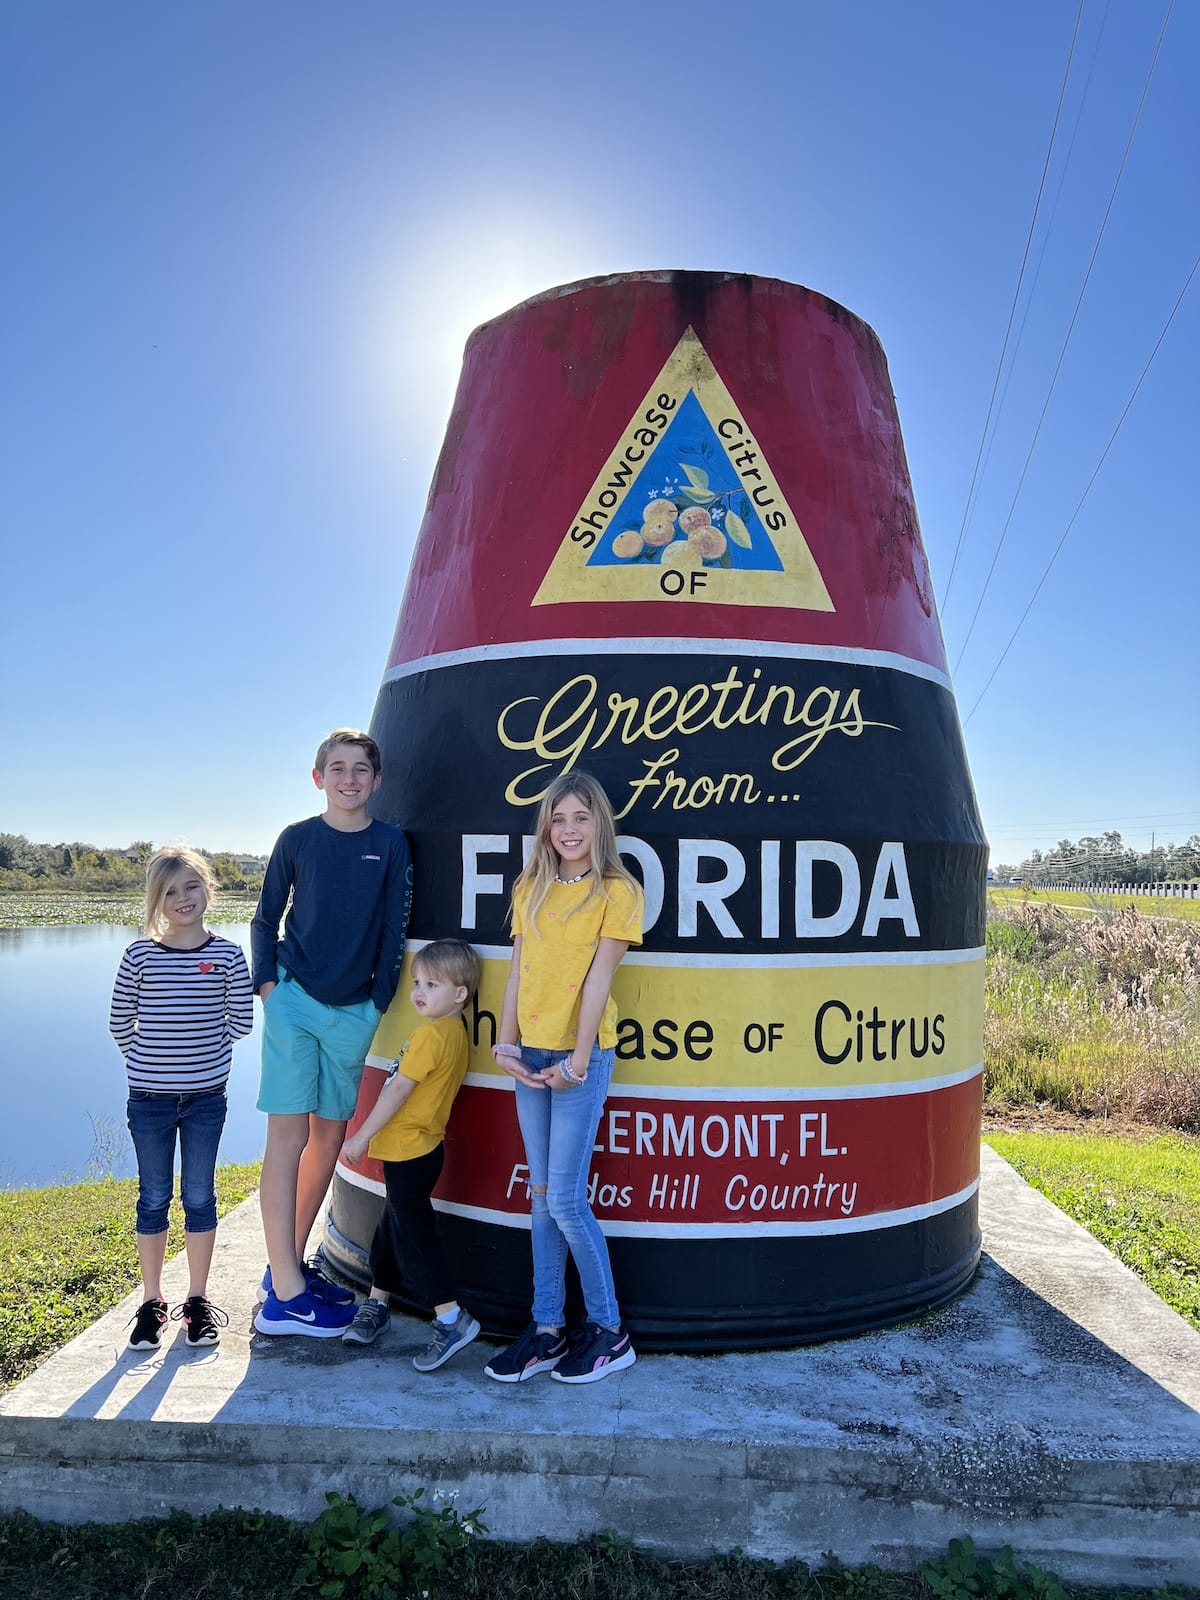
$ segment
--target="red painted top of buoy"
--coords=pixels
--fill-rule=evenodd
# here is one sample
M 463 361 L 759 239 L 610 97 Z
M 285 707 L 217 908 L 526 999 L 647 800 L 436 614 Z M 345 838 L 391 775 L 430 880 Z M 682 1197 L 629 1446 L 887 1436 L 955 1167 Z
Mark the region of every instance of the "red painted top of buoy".
M 777 280 L 701 272 L 659 272 L 590 280 L 547 292 L 477 329 L 467 344 L 462 375 L 425 512 L 388 666 L 445 652 L 540 639 L 714 637 L 892 652 L 945 670 L 945 656 L 885 357 L 876 335 L 863 321 L 818 292 Z M 599 599 L 533 604 L 580 511 L 581 502 L 689 328 L 716 370 L 797 521 L 833 609 L 765 604 L 712 604 L 703 598 Z

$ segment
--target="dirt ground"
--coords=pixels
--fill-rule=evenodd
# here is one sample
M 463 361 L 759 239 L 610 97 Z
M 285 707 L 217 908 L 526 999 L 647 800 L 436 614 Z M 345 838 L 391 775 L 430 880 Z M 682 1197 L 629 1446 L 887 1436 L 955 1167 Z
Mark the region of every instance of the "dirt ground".
M 1009 1106 L 1005 1107 L 984 1107 L 983 1132 L 1068 1133 L 1118 1137 L 1134 1142 L 1146 1142 L 1171 1130 L 1117 1116 L 1083 1116 L 1049 1107 Z

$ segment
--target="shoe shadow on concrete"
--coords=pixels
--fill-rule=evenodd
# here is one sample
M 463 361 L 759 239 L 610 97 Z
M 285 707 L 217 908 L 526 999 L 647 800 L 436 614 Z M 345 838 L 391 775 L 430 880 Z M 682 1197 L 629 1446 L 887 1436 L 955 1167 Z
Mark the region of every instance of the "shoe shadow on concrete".
M 65 1418 L 103 1420 L 120 1418 L 151 1421 L 183 1370 L 216 1365 L 221 1356 L 220 1347 L 191 1348 L 187 1345 L 184 1331 L 181 1327 L 173 1337 L 165 1336 L 159 1347 L 150 1351 L 121 1348 L 113 1349 L 111 1364 L 99 1379 L 75 1397 L 60 1414 Z

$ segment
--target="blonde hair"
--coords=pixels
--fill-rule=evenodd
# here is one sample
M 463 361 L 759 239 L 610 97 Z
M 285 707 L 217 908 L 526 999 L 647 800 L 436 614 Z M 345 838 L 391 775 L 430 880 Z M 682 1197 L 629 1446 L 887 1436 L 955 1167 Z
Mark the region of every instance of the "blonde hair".
M 357 729 L 348 727 L 333 730 L 319 745 L 314 762 L 314 769 L 323 774 L 331 751 L 337 745 L 347 745 L 361 748 L 367 756 L 376 775 L 380 774 L 382 766 L 380 749 L 375 740 L 367 734 Z
M 181 870 L 187 869 L 199 876 L 211 901 L 216 891 L 216 883 L 209 862 L 196 850 L 184 847 L 168 847 L 158 851 L 148 864 L 147 869 L 145 897 L 145 930 L 148 937 L 155 938 L 166 928 L 162 910 L 166 893 L 174 876 Z
M 623 865 L 617 846 L 615 822 L 611 804 L 605 791 L 597 780 L 584 772 L 574 770 L 559 777 L 543 796 L 536 819 L 533 850 L 529 861 L 514 883 L 513 902 L 520 891 L 527 891 L 526 924 L 536 930 L 536 920 L 559 873 L 560 862 L 551 840 L 551 824 L 554 813 L 570 795 L 576 796 L 591 813 L 590 878 L 588 892 L 567 916 L 584 907 L 596 894 L 608 901 L 607 879 L 624 882 L 639 898 L 642 892 L 636 880 Z
M 477 991 L 481 977 L 481 961 L 473 947 L 462 940 L 444 939 L 431 942 L 413 955 L 412 970 L 415 977 L 419 969 L 430 978 L 467 988 L 469 998 Z

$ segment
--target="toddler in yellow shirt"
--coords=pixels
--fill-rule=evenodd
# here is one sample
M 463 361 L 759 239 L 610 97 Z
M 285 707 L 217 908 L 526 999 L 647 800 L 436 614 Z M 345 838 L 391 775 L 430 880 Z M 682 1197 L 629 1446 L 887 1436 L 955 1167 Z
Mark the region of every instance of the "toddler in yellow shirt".
M 426 946 L 414 957 L 411 1002 L 421 1017 L 364 1124 L 343 1144 L 342 1158 L 354 1166 L 368 1153 L 382 1162 L 386 1192 L 385 1206 L 370 1248 L 372 1288 L 342 1338 L 348 1344 L 370 1345 L 389 1324 L 388 1294 L 404 1291 L 405 1298 L 432 1305 L 435 1315 L 429 1347 L 413 1358 L 413 1366 L 422 1373 L 436 1370 L 478 1335 L 481 1324 L 459 1304 L 437 1230 L 431 1195 L 443 1168 L 445 1126 L 468 1066 L 468 1042 L 462 1011 L 480 982 L 480 961 L 472 946 L 457 940 L 438 940 Z

